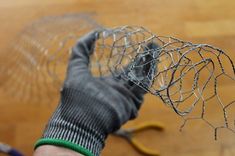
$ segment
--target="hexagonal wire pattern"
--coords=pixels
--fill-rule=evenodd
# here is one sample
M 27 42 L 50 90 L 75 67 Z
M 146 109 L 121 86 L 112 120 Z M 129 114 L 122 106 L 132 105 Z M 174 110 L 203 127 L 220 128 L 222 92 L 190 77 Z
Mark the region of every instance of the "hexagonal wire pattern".
M 235 132 L 234 117 L 235 110 L 234 103 L 235 105 L 234 97 L 224 98 L 222 91 L 224 83 L 235 84 L 235 70 L 233 61 L 225 52 L 218 48 L 205 44 L 195 44 L 183 41 L 174 37 L 158 36 L 154 34 L 142 27 L 135 27 L 125 26 L 112 29 L 107 29 L 100 32 L 92 62 L 93 66 L 91 69 L 94 75 L 103 76 L 111 73 L 116 76 L 121 71 L 123 78 L 130 80 L 152 94 L 160 97 L 163 102 L 174 110 L 178 115 L 182 116 L 184 122 L 181 128 L 190 120 L 202 120 L 215 130 L 215 139 L 219 128 L 226 128 Z M 142 71 L 143 68 L 148 69 L 143 75 L 147 75 L 140 79 L 137 71 Z M 141 63 L 136 63 L 145 55 L 151 58 Z M 150 48 L 147 46 L 153 43 L 157 44 L 157 48 Z
M 184 122 L 183 126 L 190 120 L 202 120 L 215 130 L 215 137 L 219 128 L 226 128 L 234 132 L 234 118 L 232 118 L 234 99 L 222 98 L 220 90 L 224 82 L 234 83 L 235 77 L 235 71 L 232 59 L 224 52 L 220 49 L 206 44 L 195 44 L 177 39 L 173 37 L 161 36 L 157 36 L 146 29 L 142 27 L 135 27 L 127 26 L 110 29 L 103 28 L 88 16 L 84 14 L 69 14 L 71 15 L 53 16 L 44 18 L 33 23 L 22 31 L 14 43 L 7 52 L 1 54 L 5 61 L 2 64 L 0 70 L 3 74 L 0 77 L 2 83 L 0 87 L 23 100 L 28 100 L 37 102 L 52 98 L 51 93 L 58 90 L 64 78 L 70 50 L 80 36 L 93 29 L 100 28 L 99 38 L 96 42 L 96 47 L 91 59 L 90 69 L 94 76 L 102 77 L 107 75 L 120 76 L 125 79 L 129 80 L 143 88 L 148 92 L 161 98 L 161 100 L 183 118 Z M 214 108 L 218 109 L 216 116 L 209 117 L 207 114 L 216 114 L 207 111 L 214 111 Z M 147 57 L 147 61 L 142 59 Z M 152 47 L 153 44 L 158 46 Z
M 75 44 L 79 37 L 90 31 L 102 27 L 88 14 L 80 14 L 67 14 L 59 16 L 47 16 L 33 22 L 24 28 L 18 35 L 9 47 L 8 49 L 0 53 L 2 61 L 1 60 L 0 70 L 2 74 L 0 76 L 0 88 L 1 88 L 12 96 L 25 102 L 36 103 L 49 103 L 55 97 L 52 95 L 57 95 L 63 79 L 64 79 L 71 47 Z

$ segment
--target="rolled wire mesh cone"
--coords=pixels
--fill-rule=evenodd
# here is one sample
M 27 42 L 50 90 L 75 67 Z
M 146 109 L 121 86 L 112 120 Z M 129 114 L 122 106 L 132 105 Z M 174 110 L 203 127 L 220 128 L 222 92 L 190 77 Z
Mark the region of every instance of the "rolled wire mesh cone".
M 99 28 L 99 38 L 96 42 L 95 51 L 91 57 L 90 70 L 94 76 L 100 77 L 112 74 L 115 77 L 119 76 L 136 84 L 148 92 L 161 98 L 161 100 L 183 118 L 184 122 L 183 127 L 190 120 L 202 120 L 216 131 L 221 128 L 226 128 L 234 132 L 235 128 L 234 123 L 234 115 L 235 111 L 234 102 L 234 97 L 225 97 L 220 89 L 225 83 L 234 84 L 235 78 L 235 71 L 233 61 L 227 54 L 220 49 L 206 44 L 195 44 L 177 39 L 173 37 L 159 36 L 154 34 L 142 27 L 133 27 L 129 26 L 119 27 L 112 29 L 106 29 L 102 28 L 87 16 L 83 15 L 66 15 L 58 17 L 50 17 L 37 21 L 27 28 L 19 35 L 18 42 L 13 44 L 10 50 L 3 58 L 6 60 L 1 69 L 4 75 L 0 77 L 2 83 L 1 87 L 5 90 L 17 96 L 22 99 L 39 102 L 43 99 L 50 99 L 53 91 L 58 91 L 64 78 L 70 49 L 75 44 L 77 39 L 90 30 Z
M 71 47 L 75 44 L 79 37 L 88 32 L 101 26 L 94 21 L 88 14 L 68 14 L 60 16 L 53 16 L 45 17 L 36 21 L 35 21 L 22 30 L 6 51 L 0 53 L 2 61 L 0 71 L 1 71 L 0 80 L 0 88 L 14 97 L 22 101 L 33 103 L 47 103 L 57 95 L 59 89 L 64 79 Z
M 135 27 L 125 26 L 112 29 L 107 29 L 100 32 L 95 51 L 93 56 L 91 69 L 93 74 L 97 76 L 102 76 L 112 74 L 119 77 L 120 70 L 123 78 L 130 80 L 152 94 L 160 97 L 163 102 L 170 107 L 185 120 L 182 128 L 188 120 L 202 120 L 216 131 L 221 128 L 226 128 L 234 132 L 235 128 L 235 105 L 235 97 L 226 97 L 223 93 L 223 84 L 235 84 L 235 72 L 233 60 L 221 49 L 205 44 L 195 44 L 177 39 L 173 37 L 159 36 L 154 34 L 142 27 Z M 136 71 L 145 67 L 149 70 L 144 79 L 138 79 Z M 138 59 L 147 55 L 152 58 L 142 64 L 136 63 Z M 152 48 L 147 45 L 152 44 L 158 45 Z M 147 80 L 152 82 L 148 83 L 143 83 Z

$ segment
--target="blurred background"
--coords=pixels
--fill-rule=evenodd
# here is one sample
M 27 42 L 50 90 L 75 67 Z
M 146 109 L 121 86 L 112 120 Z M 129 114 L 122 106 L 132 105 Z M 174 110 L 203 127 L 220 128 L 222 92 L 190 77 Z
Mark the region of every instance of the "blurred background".
M 34 0 L 10 0 L 6 1 L 0 0 L 0 51 L 6 51 L 7 47 L 21 30 L 29 23 L 42 17 L 52 15 L 62 15 L 68 13 L 89 13 L 97 22 L 106 27 L 112 27 L 126 25 L 144 26 L 156 34 L 161 35 L 173 36 L 188 41 L 195 43 L 205 43 L 214 45 L 224 50 L 234 61 L 235 55 L 235 9 L 235 1 L 231 0 L 179 0 L 175 1 L 171 0 L 148 0 L 144 1 L 140 0 L 95 0 L 91 1 L 87 0 L 42 0 L 38 1 Z M 202 122 L 198 121 L 192 121 L 186 125 L 182 132 L 178 131 L 183 120 L 173 112 L 172 109 L 167 108 L 158 98 L 150 95 L 146 95 L 145 102 L 136 120 L 128 122 L 124 127 L 132 127 L 146 121 L 154 121 L 162 123 L 165 127 L 165 132 L 158 132 L 151 130 L 141 133 L 136 136 L 143 144 L 152 149 L 160 151 L 162 156 L 171 156 L 175 155 L 184 156 L 231 156 L 235 155 L 235 135 L 228 131 L 224 131 L 218 134 L 218 140 L 214 141 L 214 131 L 209 126 Z M 11 145 L 19 149 L 26 155 L 32 155 L 35 141 L 40 137 L 47 121 L 56 106 L 58 102 L 58 92 L 51 95 L 52 99 L 49 105 L 35 102 L 24 102 L 17 100 L 6 94 L 4 89 L 0 89 L 0 141 Z M 102 153 L 103 156 L 119 156 L 123 155 L 128 156 L 143 156 L 133 149 L 129 143 L 120 138 L 110 136 Z M 234 86 L 225 82 L 223 88 L 223 93 L 225 97 L 229 97 L 234 96 L 235 90 Z M 213 107 L 209 113 L 214 114 Z M 2 58 L 0 63 L 5 63 Z

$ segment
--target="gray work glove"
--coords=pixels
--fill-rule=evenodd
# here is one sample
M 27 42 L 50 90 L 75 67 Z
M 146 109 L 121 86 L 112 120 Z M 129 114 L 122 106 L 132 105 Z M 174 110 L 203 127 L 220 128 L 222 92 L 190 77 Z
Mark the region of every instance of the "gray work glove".
M 89 62 L 89 56 L 93 53 L 95 42 L 98 37 L 97 32 L 91 32 L 80 39 L 72 50 L 71 58 L 70 59 L 67 70 L 67 76 L 61 91 L 61 99 L 59 104 L 53 115 L 49 121 L 42 137 L 36 144 L 35 148 L 45 144 L 60 146 L 68 148 L 88 156 L 98 156 L 103 148 L 105 140 L 108 134 L 113 132 L 126 122 L 131 119 L 135 118 L 140 107 L 143 101 L 143 97 L 146 92 L 138 86 L 131 82 L 132 81 L 123 80 L 121 74 L 117 79 L 112 76 L 98 78 L 92 76 L 88 68 Z M 144 72 L 143 71 L 141 75 L 142 77 Z

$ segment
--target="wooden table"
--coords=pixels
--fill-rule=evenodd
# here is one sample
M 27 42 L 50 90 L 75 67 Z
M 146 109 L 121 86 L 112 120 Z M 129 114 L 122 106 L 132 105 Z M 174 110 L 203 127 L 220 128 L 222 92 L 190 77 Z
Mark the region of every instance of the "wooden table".
M 214 45 L 223 49 L 235 59 L 235 0 L 179 0 L 175 1 L 165 0 L 148 0 L 144 1 L 140 0 L 95 0 L 91 1 L 85 0 L 42 0 L 38 1 L 26 0 L 8 0 L 6 1 L 0 1 L 0 50 L 4 50 L 9 43 L 21 29 L 31 21 L 43 16 L 52 15 L 58 15 L 66 13 L 78 12 L 93 13 L 96 20 L 107 27 L 126 25 L 137 25 L 144 26 L 159 35 L 170 35 L 197 43 L 206 43 Z M 166 128 L 165 132 L 161 133 L 157 133 L 151 130 L 137 136 L 145 144 L 154 149 L 161 151 L 162 156 L 231 156 L 235 155 L 235 135 L 225 131 L 223 134 L 219 134 L 219 140 L 215 142 L 213 130 L 201 122 L 197 121 L 189 123 L 185 128 L 183 132 L 179 132 L 179 128 L 182 120 L 169 108 L 166 107 L 158 98 L 148 95 L 137 119 L 128 123 L 125 127 L 130 127 L 135 125 L 144 121 L 158 121 L 164 124 Z M 27 155 L 32 155 L 34 142 L 39 138 L 46 123 L 58 101 L 55 94 L 55 99 L 49 106 L 35 103 L 25 103 L 12 99 L 11 96 L 4 94 L 4 90 L 0 90 L 0 140 L 10 144 L 20 149 Z M 126 141 L 116 137 L 110 136 L 107 141 L 106 146 L 103 152 L 102 156 L 140 156 Z M 224 95 L 229 96 L 234 96 L 235 87 L 225 83 L 223 91 Z

